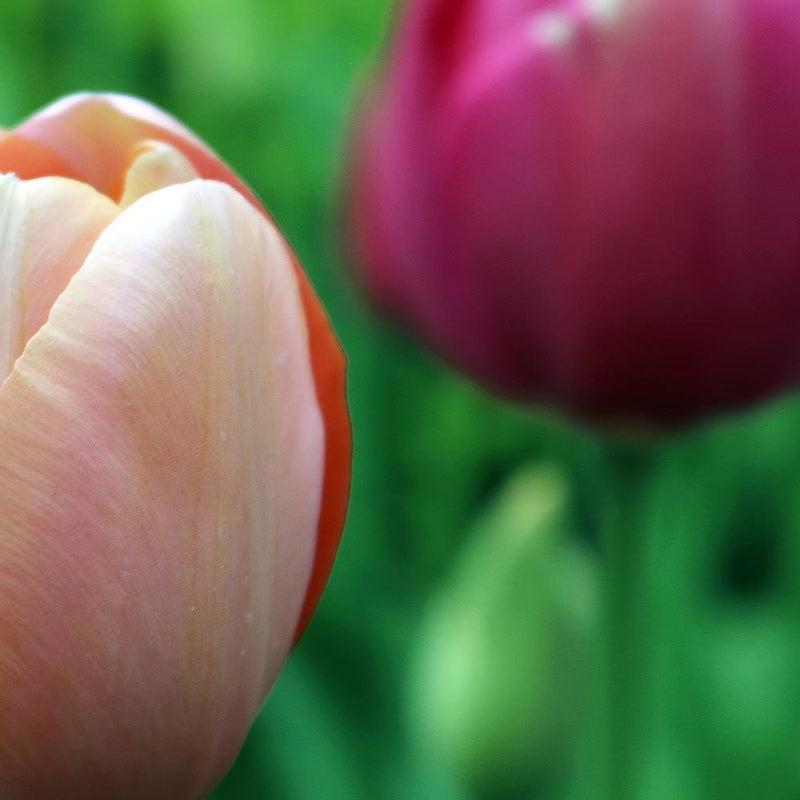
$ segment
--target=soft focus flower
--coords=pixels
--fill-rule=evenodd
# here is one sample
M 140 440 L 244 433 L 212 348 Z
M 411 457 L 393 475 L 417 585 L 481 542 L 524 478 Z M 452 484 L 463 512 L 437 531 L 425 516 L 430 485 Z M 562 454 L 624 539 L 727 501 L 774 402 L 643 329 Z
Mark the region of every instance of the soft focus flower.
M 568 484 L 560 470 L 549 464 L 527 465 L 510 476 L 468 532 L 465 543 L 426 609 L 416 642 L 410 677 L 409 708 L 421 755 L 452 770 L 475 791 L 473 796 L 519 798 L 555 796 L 552 784 L 563 775 L 590 679 L 587 656 L 596 641 L 597 564 L 570 534 Z
M 354 149 L 352 192 L 356 245 L 368 287 L 384 307 L 411 326 L 468 373 L 502 393 L 524 401 L 549 401 L 588 417 L 674 423 L 717 410 L 747 404 L 800 378 L 800 16 L 794 0 L 420 0 L 407 3 L 382 83 L 368 99 Z
M 343 389 L 344 362 L 326 317 L 286 242 L 250 192 L 209 149 L 169 116 L 132 97 L 79 95 L 61 100 L 0 137 L 0 240 L 0 658 L 0 795 L 4 798 L 196 798 L 209 791 L 232 761 L 287 652 L 310 614 L 330 568 L 344 515 L 349 474 L 349 427 Z

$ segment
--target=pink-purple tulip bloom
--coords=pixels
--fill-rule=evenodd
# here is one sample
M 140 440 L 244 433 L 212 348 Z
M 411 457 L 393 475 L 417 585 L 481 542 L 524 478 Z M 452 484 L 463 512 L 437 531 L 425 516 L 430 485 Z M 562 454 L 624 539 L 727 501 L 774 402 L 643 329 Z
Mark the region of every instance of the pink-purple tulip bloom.
M 0 136 L 0 649 L 0 798 L 14 800 L 154 798 L 188 800 L 206 795 L 227 769 L 296 637 L 310 615 L 329 571 L 344 517 L 350 462 L 349 426 L 344 394 L 344 360 L 326 317 L 288 245 L 250 191 L 205 145 L 168 115 L 132 97 L 80 95 L 64 99 Z
M 796 383 L 800 373 L 800 17 L 795 0 L 413 0 L 404 4 L 385 71 L 365 101 L 354 143 L 350 192 L 355 245 L 365 284 L 382 307 L 414 329 L 459 367 L 494 390 L 521 401 L 552 403 L 585 418 L 672 425 L 723 409 L 740 407 Z

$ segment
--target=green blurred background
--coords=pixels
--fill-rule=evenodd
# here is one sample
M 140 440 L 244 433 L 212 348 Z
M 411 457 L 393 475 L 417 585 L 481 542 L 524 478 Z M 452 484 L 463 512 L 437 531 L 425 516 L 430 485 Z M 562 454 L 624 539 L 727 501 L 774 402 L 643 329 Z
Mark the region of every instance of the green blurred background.
M 599 440 L 543 413 L 511 408 L 481 393 L 368 310 L 351 283 L 341 243 L 339 199 L 350 116 L 364 80 L 385 42 L 393 10 L 388 0 L 174 0 L 78 4 L 72 0 L 5 0 L 0 7 L 0 124 L 10 125 L 61 94 L 86 89 L 123 91 L 148 98 L 176 115 L 213 146 L 260 194 L 305 263 L 349 356 L 349 386 L 355 445 L 354 476 L 348 524 L 333 575 L 317 614 L 266 703 L 236 764 L 212 797 L 293 800 L 464 800 L 584 797 L 592 736 L 594 670 L 601 591 L 597 521 L 604 490 L 604 450 Z M 758 412 L 708 426 L 659 445 L 634 523 L 641 532 L 647 612 L 639 621 L 647 644 L 640 666 L 647 676 L 635 767 L 641 800 L 800 798 L 800 400 L 788 397 Z

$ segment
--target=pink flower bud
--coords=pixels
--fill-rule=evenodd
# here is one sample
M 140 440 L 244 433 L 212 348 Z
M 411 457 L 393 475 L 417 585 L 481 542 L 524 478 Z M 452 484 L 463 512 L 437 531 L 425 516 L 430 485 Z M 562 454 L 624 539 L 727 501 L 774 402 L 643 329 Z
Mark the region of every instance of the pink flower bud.
M 251 193 L 209 149 L 170 117 L 133 97 L 80 95 L 63 99 L 0 137 L 0 230 L 0 711 L 0 795 L 6 800 L 65 798 L 200 798 L 226 771 L 297 635 L 312 611 L 329 571 L 344 516 L 349 475 L 349 425 L 343 390 L 344 359 L 323 312 L 287 243 Z
M 407 4 L 382 81 L 368 99 L 356 140 L 352 191 L 355 244 L 368 288 L 383 307 L 408 324 L 465 371 L 493 389 L 524 402 L 546 401 L 588 418 L 675 424 L 721 409 L 740 407 L 795 383 L 800 373 L 800 16 L 793 0 L 419 0 Z

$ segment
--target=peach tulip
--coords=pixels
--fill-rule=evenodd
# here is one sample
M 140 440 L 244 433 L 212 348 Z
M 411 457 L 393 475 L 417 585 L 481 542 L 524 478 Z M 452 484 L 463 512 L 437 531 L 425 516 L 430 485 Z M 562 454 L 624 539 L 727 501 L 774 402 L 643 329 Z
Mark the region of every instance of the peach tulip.
M 112 95 L 76 95 L 61 100 L 0 136 L 0 703 L 0 796 L 5 800 L 61 798 L 198 798 L 209 792 L 233 760 L 268 689 L 316 603 L 332 562 L 345 512 L 351 454 L 342 355 L 326 317 L 288 245 L 251 192 L 202 142 L 168 115 L 137 99 Z

